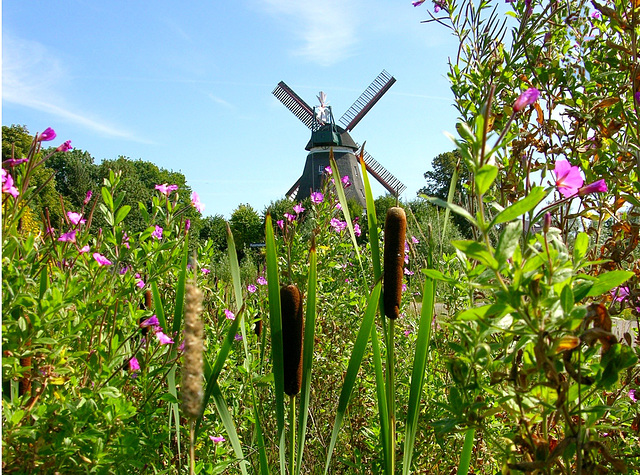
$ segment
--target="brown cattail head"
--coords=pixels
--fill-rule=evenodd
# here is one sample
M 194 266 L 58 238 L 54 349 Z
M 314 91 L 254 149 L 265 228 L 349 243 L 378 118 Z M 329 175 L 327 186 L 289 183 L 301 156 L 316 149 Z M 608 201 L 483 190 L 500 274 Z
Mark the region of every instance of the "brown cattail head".
M 200 416 L 202 408 L 204 394 L 203 389 L 203 323 L 200 317 L 202 310 L 202 292 L 192 283 L 186 285 L 185 304 L 184 355 L 182 374 L 182 403 L 184 415 L 188 418 L 195 419 Z
M 385 315 L 391 319 L 397 319 L 399 314 L 401 299 L 403 279 L 404 251 L 407 224 L 406 215 L 403 209 L 399 207 L 392 207 L 387 211 L 384 234 L 384 278 L 383 297 Z
M 260 314 L 256 320 L 255 319 L 254 333 L 259 337 L 261 336 L 262 328 L 263 324 L 261 315 Z
M 289 285 L 281 287 L 280 292 L 282 321 L 284 372 L 284 390 L 287 395 L 294 396 L 300 391 L 302 379 L 303 324 L 303 313 L 302 296 L 296 285 Z

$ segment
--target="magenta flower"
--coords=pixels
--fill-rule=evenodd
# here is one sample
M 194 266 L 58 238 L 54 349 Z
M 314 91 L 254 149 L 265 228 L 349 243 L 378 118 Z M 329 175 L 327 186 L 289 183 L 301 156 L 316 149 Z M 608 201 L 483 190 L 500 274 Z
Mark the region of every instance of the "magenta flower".
M 411 334 L 411 330 L 409 329 L 408 329 L 404 331 L 404 335 L 407 337 Z
M 540 93 L 536 88 L 530 88 L 525 91 L 518 97 L 514 103 L 513 108 L 514 112 L 518 112 L 525 107 L 534 103 L 538 100 Z
M 257 291 L 257 287 L 253 284 L 249 284 L 247 287 L 247 291 L 250 293 L 255 293 Z
M 151 235 L 154 238 L 159 240 L 162 239 L 163 232 L 163 228 L 159 226 L 158 227 L 156 224 L 155 229 Z
M 124 246 L 128 249 L 130 249 L 129 238 L 129 237 L 126 232 L 123 235 L 123 237 L 122 242 Z
M 234 319 L 235 321 L 235 317 L 234 313 L 227 309 L 224 310 L 225 316 L 226 318 L 233 321 Z
M 43 131 L 37 138 L 37 141 L 49 141 L 55 139 L 57 135 L 55 131 L 51 128 L 49 127 Z
M 242 341 L 243 339 L 242 335 L 240 334 L 236 334 L 234 338 L 236 342 L 237 341 Z
M 413 244 L 418 244 L 420 242 L 415 236 L 411 236 L 411 240 Z
M 90 190 L 88 190 L 86 194 L 86 196 L 83 202 L 84 205 L 88 204 L 92 197 L 92 191 Z
M 2 172 L 2 192 L 7 193 L 11 195 L 15 198 L 19 195 L 18 189 L 14 186 L 14 182 L 12 177 L 3 167 Z
M 141 279 L 140 279 L 136 282 L 136 286 L 140 289 L 144 288 L 145 286 L 145 282 Z
M 339 202 L 333 207 L 337 210 L 342 210 L 342 207 L 340 203 Z
M 610 291 L 616 302 L 621 302 L 625 300 L 628 299 L 629 295 L 629 287 L 627 286 L 620 286 L 616 288 L 615 288 Z
M 141 368 L 137 358 L 133 357 L 129 360 L 129 370 L 133 372 L 140 371 Z
M 179 186 L 174 184 L 170 185 L 167 185 L 169 184 L 165 183 L 160 185 L 155 185 L 155 189 L 159 191 L 160 191 L 160 193 L 166 196 L 167 196 L 172 192 L 178 190 Z
M 607 192 L 608 190 L 606 183 L 604 179 L 601 179 L 582 187 L 578 189 L 578 195 L 581 197 L 592 193 L 596 193 Z
M 100 266 L 103 266 L 112 265 L 112 262 L 107 259 L 106 257 L 101 254 L 97 252 L 93 252 L 93 257 Z
M 202 268 L 201 271 L 203 274 L 208 275 L 210 273 L 210 269 L 204 268 Z
M 410 269 L 404 268 L 404 274 L 409 276 L 414 275 L 414 272 L 409 270 Z
M 27 161 L 29 160 L 27 158 L 17 159 L 11 158 L 13 159 L 8 159 L 3 162 L 3 165 L 14 167 Z
M 80 254 L 85 253 L 86 253 L 90 251 L 90 246 L 88 245 L 86 245 L 79 249 Z
M 637 402 L 640 398 L 638 397 L 637 390 L 635 389 L 630 389 L 628 394 L 631 399 L 633 402 Z
M 204 211 L 205 206 L 200 200 L 198 195 L 195 191 L 193 192 L 192 193 L 191 200 L 194 207 L 201 213 Z
M 139 324 L 140 328 L 143 328 L 151 326 L 157 327 L 156 326 L 160 327 L 159 326 L 159 321 L 156 315 L 153 315 Z
M 415 7 L 416 7 L 422 4 L 426 0 L 418 0 L 413 2 L 412 1 L 412 5 Z
M 267 281 L 263 276 L 259 276 L 256 282 L 260 285 L 267 285 Z
M 156 326 L 154 330 L 155 334 L 159 341 L 161 345 L 168 344 L 173 344 L 174 342 L 171 338 L 164 333 L 163 332 L 161 327 L 160 326 Z
M 360 227 L 359 224 L 355 223 L 353 226 L 354 230 L 354 234 L 359 237 L 359 235 L 360 237 L 362 232 Z
M 343 184 L 344 188 L 349 188 L 347 187 L 351 186 L 348 175 L 344 175 L 341 180 Z
M 313 192 L 310 197 L 311 201 L 316 204 L 318 204 L 322 202 L 324 198 L 323 194 L 319 192 Z
M 305 208 L 300 204 L 298 204 L 294 206 L 293 209 L 297 215 L 305 211 Z
M 190 219 L 185 219 L 185 231 L 189 231 L 191 224 L 191 223 Z
M 556 177 L 556 185 L 560 193 L 566 198 L 575 195 L 582 186 L 584 181 L 580 173 L 579 167 L 575 166 L 571 166 L 567 160 L 558 160 L 555 164 L 554 173 Z
M 216 437 L 214 436 L 209 436 L 209 438 L 214 442 L 212 443 L 217 444 L 225 441 L 225 438 L 221 436 Z
M 56 152 L 66 152 L 72 149 L 71 142 L 71 140 L 67 140 L 56 148 Z
M 82 219 L 82 214 L 74 212 L 69 211 L 67 214 L 69 220 L 72 224 L 76 225 L 80 224 L 84 224 L 87 220 Z
M 284 222 L 283 220 L 279 220 L 278 219 L 277 224 L 280 229 L 284 229 Z
M 76 241 L 76 230 L 73 230 L 68 232 L 61 235 L 58 239 L 58 241 L 75 243 Z
M 347 228 L 347 223 L 340 220 L 336 218 L 332 218 L 330 222 L 330 224 L 334 229 L 336 232 L 340 232 Z
M 640 103 L 640 91 L 639 91 L 634 94 L 634 98 L 635 102 Z

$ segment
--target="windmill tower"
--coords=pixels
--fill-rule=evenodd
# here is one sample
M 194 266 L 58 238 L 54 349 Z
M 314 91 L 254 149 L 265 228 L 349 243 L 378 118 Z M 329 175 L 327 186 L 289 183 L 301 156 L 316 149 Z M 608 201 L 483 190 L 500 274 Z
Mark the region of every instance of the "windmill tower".
M 320 103 L 319 108 L 312 108 L 281 80 L 272 93 L 297 117 L 311 130 L 311 137 L 305 148 L 308 153 L 303 173 L 287 193 L 287 197 L 302 200 L 321 187 L 324 170 L 329 164 L 329 155 L 332 148 L 340 177 L 348 175 L 351 185 L 344 190 L 347 199 L 353 198 L 366 208 L 363 180 L 361 176 L 361 169 L 355 154 L 359 146 L 351 137 L 350 132 L 397 80 L 383 70 L 339 120 L 340 125 L 335 125 L 331 107 L 326 105 L 326 97 L 322 92 L 317 96 Z M 392 194 L 398 197 L 407 187 L 365 151 L 364 158 L 367 171 L 372 175 Z

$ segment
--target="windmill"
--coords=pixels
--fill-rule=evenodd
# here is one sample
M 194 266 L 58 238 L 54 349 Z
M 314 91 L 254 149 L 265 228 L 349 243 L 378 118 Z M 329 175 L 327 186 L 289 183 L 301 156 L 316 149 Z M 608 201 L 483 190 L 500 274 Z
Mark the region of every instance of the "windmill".
M 273 93 L 297 118 L 311 130 L 311 138 L 305 148 L 309 152 L 302 175 L 287 193 L 287 197 L 302 200 L 321 187 L 324 170 L 329 164 L 329 153 L 331 148 L 341 177 L 347 175 L 351 184 L 345 191 L 347 199 L 352 198 L 366 206 L 363 181 L 360 173 L 361 168 L 355 155 L 359 145 L 351 138 L 350 133 L 354 128 L 396 81 L 387 71 L 383 70 L 338 121 L 340 125 L 335 124 L 331 107 L 326 104 L 326 95 L 322 92 L 317 96 L 321 106 L 312 108 L 283 82 L 279 82 Z M 364 158 L 367 171 L 372 175 L 392 194 L 396 196 L 400 195 L 407 187 L 365 151 Z

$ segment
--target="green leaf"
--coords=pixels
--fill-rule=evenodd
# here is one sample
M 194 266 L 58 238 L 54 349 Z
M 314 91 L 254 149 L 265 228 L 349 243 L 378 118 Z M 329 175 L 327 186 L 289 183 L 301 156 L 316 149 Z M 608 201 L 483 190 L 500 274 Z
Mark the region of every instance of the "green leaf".
M 598 276 L 596 281 L 587 294 L 587 296 L 594 297 L 599 296 L 622 284 L 632 277 L 635 273 L 629 271 L 616 270 L 618 271 L 612 271 Z
M 236 457 L 239 461 L 239 465 L 243 475 L 247 475 L 248 462 L 245 459 L 242 448 L 233 419 L 229 411 L 228 406 L 220 389 L 216 381 L 213 382 L 212 395 L 216 408 L 225 428 Z
M 115 223 L 116 227 L 118 224 L 124 220 L 129 213 L 132 207 L 128 205 L 124 205 L 116 212 L 114 225 Z
M 576 237 L 574 244 L 573 255 L 574 263 L 576 264 L 584 258 L 588 249 L 589 243 L 589 238 L 586 233 L 580 232 Z
M 173 334 L 178 334 L 181 328 L 183 313 L 183 308 L 187 269 L 189 250 L 188 239 L 189 235 L 187 232 L 183 245 L 184 247 L 180 271 L 176 288 L 175 303 L 173 325 L 172 330 Z M 174 344 L 171 351 L 175 353 L 178 347 Z
M 445 275 L 441 272 L 437 270 L 433 269 L 422 269 L 421 272 L 427 276 L 427 278 L 453 284 L 457 283 L 458 281 Z
M 498 172 L 498 168 L 492 165 L 486 164 L 477 171 L 475 176 L 475 180 L 476 188 L 479 194 L 485 194 L 489 189 L 495 180 L 497 176 Z
M 151 282 L 151 287 L 153 298 L 155 312 L 161 327 L 164 331 L 168 330 L 161 297 L 159 293 L 156 280 Z
M 574 294 L 572 290 L 570 285 L 565 285 L 561 291 L 560 298 L 561 306 L 565 315 L 569 315 L 573 309 L 575 301 L 574 298 Z
M 104 203 L 109 211 L 113 212 L 114 210 L 114 204 L 113 199 L 109 191 L 106 187 L 102 187 L 101 189 L 101 193 Z
M 460 463 L 458 468 L 457 475 L 467 475 L 468 473 L 471 459 L 474 442 L 475 428 L 468 428 L 465 435 L 465 440 L 462 451 L 460 459 Z
M 474 320 L 491 317 L 500 318 L 513 310 L 512 306 L 500 303 L 495 303 L 493 304 L 470 308 L 458 314 L 457 319 L 460 320 Z
M 522 222 L 519 220 L 510 223 L 506 225 L 505 229 L 501 232 L 495 256 L 498 262 L 500 267 L 512 256 L 519 244 L 519 241 L 522 234 Z
M 495 216 L 490 224 L 490 228 L 499 224 L 511 221 L 530 211 L 538 205 L 547 195 L 547 193 L 543 187 L 538 186 L 534 186 L 526 197 L 506 208 Z
M 450 242 L 452 245 L 464 253 L 468 257 L 476 260 L 490 268 L 497 270 L 498 268 L 498 263 L 488 250 L 486 244 L 471 240 L 458 240 Z
M 477 222 L 475 218 L 465 209 L 457 205 L 450 203 L 439 198 L 426 196 L 427 195 L 419 195 L 431 203 L 438 206 L 448 209 L 457 214 L 466 218 L 469 222 L 475 226 L 477 226 Z
M 360 367 L 375 318 L 381 291 L 381 281 L 378 281 L 370 295 L 364 317 L 360 326 L 349 362 L 338 402 L 338 406 L 331 437 L 324 473 L 328 473 L 332 455 L 353 388 L 357 379 Z

